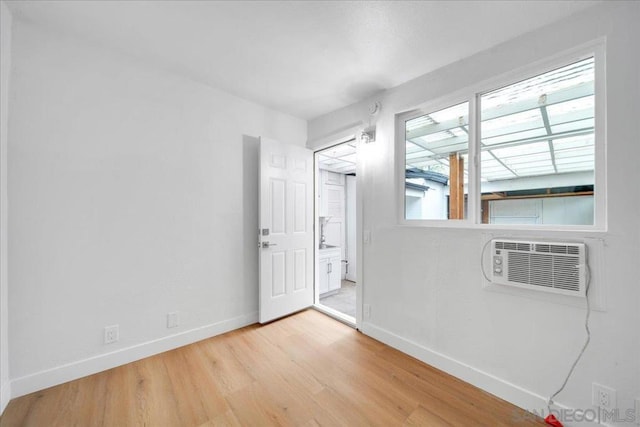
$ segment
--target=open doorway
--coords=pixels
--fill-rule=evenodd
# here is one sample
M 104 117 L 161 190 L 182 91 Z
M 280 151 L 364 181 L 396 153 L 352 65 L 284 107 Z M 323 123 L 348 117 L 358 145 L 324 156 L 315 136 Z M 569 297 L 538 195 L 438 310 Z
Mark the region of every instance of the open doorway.
M 355 326 L 356 318 L 357 296 L 356 290 L 358 281 L 356 263 L 357 258 L 356 241 L 356 140 L 352 139 L 315 152 L 316 176 L 316 219 L 317 229 L 316 272 L 316 307 L 322 311 L 345 322 Z

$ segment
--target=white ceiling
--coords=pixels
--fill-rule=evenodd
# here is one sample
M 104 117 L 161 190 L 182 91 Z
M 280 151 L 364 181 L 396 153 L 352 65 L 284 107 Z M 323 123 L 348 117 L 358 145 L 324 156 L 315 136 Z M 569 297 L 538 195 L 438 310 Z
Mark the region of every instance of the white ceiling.
M 381 90 L 389 88 L 589 7 L 600 1 L 240 1 L 234 2 L 192 1 L 7 1 L 16 18 L 29 21 L 115 49 L 247 99 L 304 119 L 310 119 L 366 98 Z

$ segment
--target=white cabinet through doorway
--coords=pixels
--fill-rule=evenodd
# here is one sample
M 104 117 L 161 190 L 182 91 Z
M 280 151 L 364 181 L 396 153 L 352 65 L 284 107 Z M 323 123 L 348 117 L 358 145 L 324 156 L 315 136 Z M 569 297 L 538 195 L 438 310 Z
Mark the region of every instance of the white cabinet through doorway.
M 345 246 L 346 248 L 345 239 L 346 234 L 345 219 L 345 175 L 343 174 L 321 169 L 320 173 L 318 201 L 319 199 L 319 216 L 322 220 L 320 232 L 324 239 L 324 243 L 332 246 L 336 246 L 340 248 L 340 260 L 346 259 Z M 341 263 L 332 265 L 341 277 L 344 277 L 344 269 Z
M 319 294 L 321 295 L 329 292 L 336 291 L 341 287 L 341 248 L 330 248 L 328 249 L 323 249 L 319 251 Z

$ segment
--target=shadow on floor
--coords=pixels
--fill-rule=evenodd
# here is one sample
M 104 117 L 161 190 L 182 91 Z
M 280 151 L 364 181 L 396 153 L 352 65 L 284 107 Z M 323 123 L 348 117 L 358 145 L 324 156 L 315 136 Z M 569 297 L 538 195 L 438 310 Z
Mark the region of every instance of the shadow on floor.
M 320 297 L 320 304 L 328 307 L 347 315 L 355 318 L 356 312 L 356 291 L 355 282 L 344 280 L 342 280 L 340 288 L 337 293 L 324 297 Z

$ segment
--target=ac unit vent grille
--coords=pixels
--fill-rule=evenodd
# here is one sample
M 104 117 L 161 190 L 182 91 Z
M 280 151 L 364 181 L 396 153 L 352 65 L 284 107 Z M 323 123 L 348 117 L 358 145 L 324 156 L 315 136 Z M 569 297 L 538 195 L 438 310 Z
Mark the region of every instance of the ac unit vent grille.
M 508 254 L 508 280 L 514 282 L 538 286 L 551 287 L 575 291 L 579 291 L 579 277 L 578 273 L 580 264 L 578 257 L 564 257 L 551 255 L 531 254 L 516 252 Z
M 574 245 L 563 245 L 541 244 L 535 244 L 535 252 L 547 253 L 566 254 L 579 255 L 579 247 Z
M 494 240 L 492 281 L 496 283 L 571 295 L 579 295 L 584 296 L 585 280 L 585 255 L 584 244 L 561 244 L 546 242 L 530 242 L 504 241 Z
M 545 286 L 549 287 L 552 286 L 554 273 L 553 266 L 553 256 L 538 254 L 531 254 L 529 259 L 530 261 L 530 284 L 537 286 Z
M 532 246 L 528 243 L 516 242 L 498 242 L 500 241 L 496 242 L 496 249 L 514 250 L 523 251 L 530 251 Z

